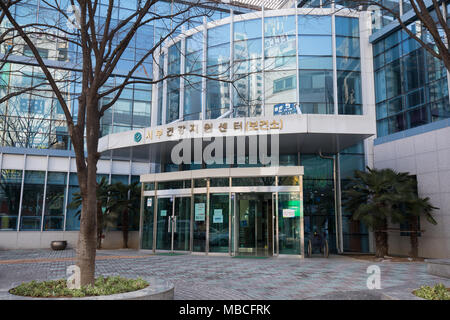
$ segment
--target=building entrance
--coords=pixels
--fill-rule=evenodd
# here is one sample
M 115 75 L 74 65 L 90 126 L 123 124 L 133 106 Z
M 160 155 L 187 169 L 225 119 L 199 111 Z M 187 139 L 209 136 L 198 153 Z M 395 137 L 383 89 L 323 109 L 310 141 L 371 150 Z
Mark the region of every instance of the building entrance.
M 237 255 L 273 256 L 273 242 L 274 236 L 273 232 L 274 228 L 273 218 L 274 214 L 273 207 L 274 209 L 273 193 L 238 193 L 235 197 L 236 216 L 235 227 L 237 238 Z
M 158 197 L 157 222 L 157 227 L 156 248 L 160 250 L 181 251 L 189 251 L 190 233 L 190 215 L 191 197 L 182 197 L 171 196 L 167 197 Z

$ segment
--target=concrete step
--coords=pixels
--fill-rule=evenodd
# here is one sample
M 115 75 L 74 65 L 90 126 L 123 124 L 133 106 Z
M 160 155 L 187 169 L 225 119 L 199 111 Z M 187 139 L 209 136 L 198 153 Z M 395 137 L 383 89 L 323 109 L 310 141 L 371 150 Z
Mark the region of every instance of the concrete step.
M 450 259 L 425 259 L 425 261 L 427 265 L 427 272 L 430 274 L 441 277 L 450 278 Z

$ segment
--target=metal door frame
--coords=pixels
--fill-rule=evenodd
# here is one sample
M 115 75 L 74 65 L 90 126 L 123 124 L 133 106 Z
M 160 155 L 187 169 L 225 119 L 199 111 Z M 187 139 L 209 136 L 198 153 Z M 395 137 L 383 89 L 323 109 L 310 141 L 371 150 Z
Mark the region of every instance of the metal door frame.
M 157 236 L 156 235 L 155 247 L 155 252 L 168 252 L 175 253 L 174 246 L 174 234 L 176 229 L 176 225 L 175 206 L 176 198 L 191 198 L 191 204 L 192 202 L 192 196 L 188 195 L 172 194 L 174 195 L 169 195 L 155 196 L 157 203 L 159 199 L 170 198 L 172 203 L 172 212 L 168 219 L 170 218 L 169 227 L 171 234 L 171 239 L 170 250 L 162 249 L 157 249 Z M 185 251 L 186 250 L 175 250 L 178 252 L 191 252 L 191 245 L 189 245 L 189 250 Z M 192 232 L 190 232 L 189 239 L 189 243 L 191 243 L 192 237 Z M 157 223 L 156 222 L 155 233 L 157 235 L 158 230 Z M 190 221 L 190 226 L 192 224 L 191 214 L 189 215 Z M 157 220 L 158 211 L 155 215 Z M 189 206 L 191 210 L 191 206 Z

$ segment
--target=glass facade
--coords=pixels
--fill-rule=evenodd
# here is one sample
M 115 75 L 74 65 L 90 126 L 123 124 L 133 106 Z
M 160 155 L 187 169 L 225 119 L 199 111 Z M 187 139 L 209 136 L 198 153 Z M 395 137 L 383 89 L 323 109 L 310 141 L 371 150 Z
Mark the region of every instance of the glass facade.
M 20 231 L 74 231 L 79 230 L 79 214 L 80 208 L 69 208 L 68 206 L 73 200 L 74 195 L 80 191 L 76 173 L 35 171 L 11 170 L 1 169 L 0 196 L 0 230 L 17 230 L 18 226 Z M 132 231 L 138 230 L 139 226 L 136 217 L 130 217 L 130 222 L 129 229 Z M 126 179 L 125 184 L 128 184 L 128 176 L 120 175 L 111 175 L 111 183 Z M 100 181 L 103 176 L 109 179 L 109 175 L 99 174 L 96 180 Z M 120 222 L 111 228 L 116 231 L 120 226 Z M 140 176 L 132 176 L 133 181 Z M 18 223 L 20 217 L 20 223 Z
M 442 63 L 437 59 L 433 57 L 414 40 L 409 37 L 404 31 L 398 31 L 375 43 L 373 47 L 374 55 L 374 69 L 377 125 L 377 132 L 379 137 L 384 136 L 450 117 L 450 108 L 448 91 L 447 72 Z M 424 41 L 429 42 L 430 38 L 419 24 L 413 24 L 409 27 L 414 33 L 419 34 Z
M 188 73 L 186 77 L 169 79 L 153 86 L 136 83 L 127 87 L 111 109 L 106 112 L 101 121 L 101 136 L 178 121 L 201 120 L 223 117 L 265 117 L 294 114 L 363 115 L 363 99 L 361 61 L 370 61 L 372 57 L 361 57 L 362 47 L 359 15 L 336 12 L 332 14 L 301 14 L 293 10 L 245 15 L 240 10 L 231 14 L 225 10 L 213 12 L 206 20 L 196 19 L 184 26 L 185 31 L 195 27 L 196 31 L 182 32 L 181 27 L 174 36 L 182 35 L 157 57 L 149 56 L 135 76 L 147 78 Z M 276 215 L 281 232 L 279 254 L 299 253 L 299 217 L 285 218 L 282 210 L 303 206 L 305 238 L 319 231 L 329 242 L 330 251 L 336 251 L 337 238 L 333 173 L 333 162 L 313 154 L 280 154 L 280 166 L 304 165 L 303 200 L 289 192 L 279 193 L 278 213 L 272 203 L 272 193 L 232 198 L 229 193 L 194 194 L 190 197 L 170 198 L 145 197 L 144 204 L 142 247 L 193 251 L 227 253 L 230 247 L 255 248 L 264 254 L 274 247 L 271 225 Z M 373 42 L 373 51 L 377 129 L 379 137 L 450 117 L 447 72 L 441 63 L 431 56 L 401 30 Z M 68 208 L 79 188 L 76 174 L 68 170 L 17 170 L 1 164 L 0 230 L 79 231 L 79 208 Z M 0 143 L 2 147 L 70 150 L 71 146 L 63 112 L 49 87 L 43 84 L 40 89 L 16 96 L 0 105 Z M 126 73 L 167 30 L 172 21 L 160 21 L 143 26 L 132 41 L 112 76 L 102 89 L 108 90 L 117 84 Z M 3 65 L 0 76 L 0 94 L 6 94 L 25 86 L 35 86 L 45 82 L 41 69 L 16 61 Z M 49 22 L 60 25 L 63 18 L 39 0 L 31 0 L 16 7 L 14 13 L 20 23 Z M 299 186 L 298 177 L 235 178 L 231 180 L 220 178 L 210 180 L 210 187 L 252 187 Z M 350 213 L 343 211 L 342 226 L 344 251 L 368 252 L 368 229 L 350 219 Z M 54 62 L 81 63 L 78 46 L 48 39 L 39 42 L 38 49 L 43 57 Z M 362 143 L 341 151 L 336 158 L 339 163 L 343 190 L 355 169 L 362 170 L 366 167 Z M 58 79 L 70 79 L 61 83 L 73 114 L 78 108 L 76 97 L 80 91 L 79 72 L 50 69 Z M 206 188 L 206 180 L 145 183 L 145 191 Z M 110 182 L 128 183 L 140 179 L 135 172 L 113 165 L 106 176 Z M 116 1 L 114 24 L 136 8 L 137 1 Z M 394 20 L 388 13 L 375 10 L 372 15 L 372 31 L 376 32 Z M 406 1 L 389 1 L 382 2 L 397 12 L 404 13 L 411 9 Z M 177 171 L 181 167 L 158 160 L 152 171 Z M 160 14 L 180 8 L 180 3 L 157 1 Z M 328 0 L 302 1 L 304 7 L 330 7 Z M 416 22 L 409 28 L 428 42 L 431 38 Z M 30 48 L 19 42 L 17 56 L 31 56 Z M 101 0 L 98 18 L 101 22 L 106 7 Z M 130 229 L 136 231 L 140 225 L 133 219 Z M 106 96 L 100 103 L 105 104 L 111 101 L 112 96 Z M 112 230 L 120 230 L 121 222 L 119 218 Z M 229 205 L 238 199 L 243 203 L 238 206 Z M 201 169 L 203 165 L 193 165 L 188 169 Z M 233 84 L 213 79 L 234 80 Z M 154 244 L 153 230 L 159 230 Z M 172 228 L 178 231 L 172 239 Z
M 164 74 L 173 72 L 174 61 L 185 60 L 186 72 L 206 76 L 204 91 L 200 76 L 188 75 L 181 81 L 170 79 L 164 81 L 168 91 L 158 90 L 158 99 L 155 105 L 159 112 L 158 123 L 169 123 L 175 120 L 214 119 L 231 114 L 232 117 L 249 117 L 283 115 L 294 113 L 362 115 L 362 97 L 360 63 L 360 41 L 359 18 L 335 15 L 296 15 L 294 10 L 291 14 L 252 19 L 243 19 L 236 15 L 224 23 L 207 25 L 206 29 L 200 28 L 191 35 L 184 37 L 165 49 L 160 57 L 166 59 Z M 181 52 L 182 58 L 177 60 L 173 56 L 172 52 Z M 206 47 L 206 63 L 200 63 Z M 164 107 L 171 112 L 165 114 L 165 120 L 162 120 Z M 202 113 L 202 101 L 206 102 Z M 183 102 L 183 114 L 181 114 L 181 102 Z M 331 30 L 334 22 L 336 31 Z M 232 87 L 227 81 L 233 80 Z

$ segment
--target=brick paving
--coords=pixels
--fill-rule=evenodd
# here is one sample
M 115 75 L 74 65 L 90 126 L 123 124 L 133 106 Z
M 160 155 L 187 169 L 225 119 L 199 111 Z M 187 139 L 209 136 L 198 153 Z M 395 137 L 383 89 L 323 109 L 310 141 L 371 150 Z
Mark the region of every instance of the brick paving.
M 360 291 L 363 297 L 367 291 L 367 267 L 375 263 L 339 256 L 332 256 L 328 259 L 317 257 L 306 259 L 273 258 L 265 259 L 239 259 L 227 257 L 187 255 L 150 255 L 142 252 L 130 250 L 102 250 L 97 252 L 96 275 L 119 275 L 127 277 L 154 277 L 167 279 L 175 284 L 175 299 L 197 300 L 202 299 L 275 299 L 280 300 L 305 299 L 329 295 L 339 295 L 345 292 L 353 293 Z M 74 264 L 75 250 L 54 251 L 50 250 L 9 250 L 0 252 L 0 299 L 5 296 L 5 292 L 13 286 L 25 281 L 55 279 L 64 277 L 67 266 Z M 416 287 L 425 284 L 430 285 L 441 282 L 450 286 L 450 280 L 426 274 L 426 264 L 419 262 L 407 263 L 380 262 L 376 264 L 381 268 L 381 282 L 382 290 L 406 285 Z

